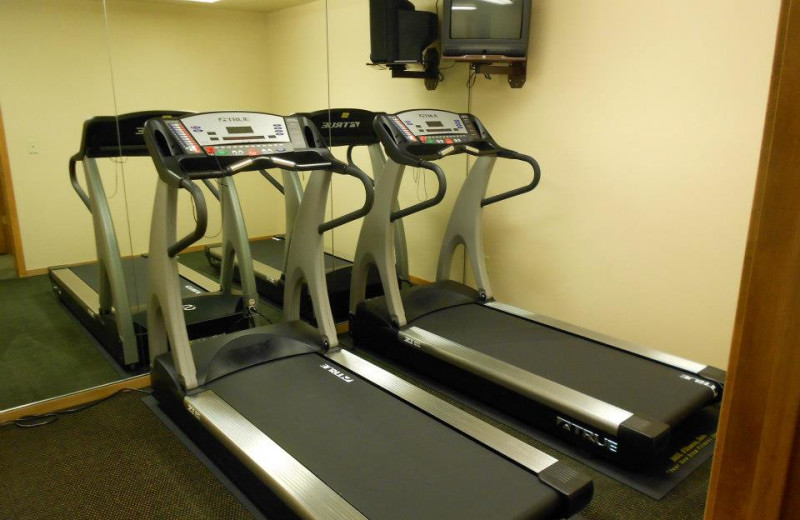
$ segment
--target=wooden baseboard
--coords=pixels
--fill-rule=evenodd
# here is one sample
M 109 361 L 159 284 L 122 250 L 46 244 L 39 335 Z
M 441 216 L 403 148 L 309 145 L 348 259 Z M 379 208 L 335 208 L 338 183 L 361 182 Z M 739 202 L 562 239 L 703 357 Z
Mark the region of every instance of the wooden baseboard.
M 72 393 L 16 407 L 0 412 L 0 424 L 10 422 L 26 416 L 47 414 L 97 401 L 125 389 L 141 389 L 151 386 L 150 374 L 134 377 Z

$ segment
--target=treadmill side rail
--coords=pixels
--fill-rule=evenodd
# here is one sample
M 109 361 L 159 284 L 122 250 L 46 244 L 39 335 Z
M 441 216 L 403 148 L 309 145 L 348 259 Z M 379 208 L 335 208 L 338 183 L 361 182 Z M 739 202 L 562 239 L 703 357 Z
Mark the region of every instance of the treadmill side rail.
M 224 445 L 238 456 L 259 478 L 265 482 L 299 515 L 304 518 L 331 519 L 365 519 L 367 518 L 284 450 L 212 391 L 208 390 L 184 398 L 184 405 L 189 412 L 221 441 Z
M 495 301 L 483 304 L 498 311 L 564 331 L 571 334 L 583 337 L 590 340 L 649 359 L 674 368 L 692 373 L 702 377 L 703 373 L 713 368 L 687 359 L 657 350 L 644 347 L 617 339 L 606 335 L 546 316 L 507 304 Z M 722 385 L 722 381 L 712 380 L 712 382 Z M 715 389 L 715 395 L 720 394 L 719 389 Z
M 324 355 L 329 359 L 344 367 L 383 389 L 420 409 L 522 466 L 538 474 L 558 462 L 556 459 L 534 448 L 527 444 L 431 394 L 405 381 L 383 369 L 346 350 L 340 350 Z
M 535 473 L 541 482 L 558 492 L 566 503 L 566 515 L 570 516 L 581 510 L 590 502 L 593 495 L 593 480 L 576 471 L 566 464 L 473 416 L 459 408 L 403 380 L 387 371 L 352 353 L 345 350 L 324 354 L 329 359 L 435 418 L 517 464 Z
M 416 348 L 474 374 L 484 377 L 518 393 L 547 405 L 580 420 L 590 426 L 597 428 L 610 435 L 616 436 L 619 432 L 620 425 L 632 417 L 633 413 L 502 361 L 418 327 L 413 326 L 398 332 L 400 340 L 411 347 Z

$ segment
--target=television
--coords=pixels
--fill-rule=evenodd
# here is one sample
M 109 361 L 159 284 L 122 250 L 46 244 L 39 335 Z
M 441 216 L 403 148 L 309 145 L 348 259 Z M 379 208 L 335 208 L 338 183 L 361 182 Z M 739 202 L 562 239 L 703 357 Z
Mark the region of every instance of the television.
M 443 23 L 441 41 L 443 57 L 460 57 L 474 55 L 492 55 L 514 57 L 526 57 L 530 30 L 531 0 L 444 0 Z
M 438 39 L 438 17 L 435 13 L 416 11 L 414 6 L 409 0 L 370 0 L 370 28 L 371 50 L 370 58 L 373 63 L 414 63 L 421 62 L 423 51 Z

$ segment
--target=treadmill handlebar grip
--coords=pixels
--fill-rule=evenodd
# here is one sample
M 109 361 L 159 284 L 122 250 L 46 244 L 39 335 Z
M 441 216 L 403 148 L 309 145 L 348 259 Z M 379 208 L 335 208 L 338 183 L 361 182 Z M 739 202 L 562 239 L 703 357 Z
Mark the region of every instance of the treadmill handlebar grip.
M 77 178 L 76 165 L 81 156 L 80 154 L 76 154 L 69 159 L 69 171 L 70 181 L 74 189 L 87 208 L 91 212 L 90 200 L 88 195 L 80 185 Z
M 181 179 L 179 186 L 189 191 L 194 203 L 196 211 L 196 225 L 193 232 L 179 240 L 168 248 L 168 257 L 173 258 L 189 246 L 203 238 L 207 229 L 208 215 L 205 199 L 202 192 L 198 186 L 188 179 Z
M 392 212 L 390 218 L 391 223 L 395 221 L 436 205 L 442 201 L 446 192 L 446 179 L 443 171 L 439 166 L 432 162 L 424 161 L 419 161 L 417 165 L 418 167 L 432 171 L 436 177 L 438 186 L 436 194 L 432 197 L 414 205 Z
M 355 165 L 342 163 L 337 161 L 333 165 L 332 171 L 357 178 L 363 185 L 365 192 L 365 200 L 363 206 L 359 209 L 323 223 L 317 228 L 320 234 L 363 217 L 369 213 L 372 207 L 374 200 L 374 189 L 372 179 L 364 172 Z
M 532 157 L 521 153 L 506 149 L 500 149 L 497 154 L 498 157 L 521 161 L 530 165 L 533 171 L 533 178 L 531 182 L 521 187 L 514 189 L 489 197 L 484 198 L 481 202 L 482 207 L 514 197 L 532 191 L 539 184 L 541 177 L 541 170 L 537 161 Z

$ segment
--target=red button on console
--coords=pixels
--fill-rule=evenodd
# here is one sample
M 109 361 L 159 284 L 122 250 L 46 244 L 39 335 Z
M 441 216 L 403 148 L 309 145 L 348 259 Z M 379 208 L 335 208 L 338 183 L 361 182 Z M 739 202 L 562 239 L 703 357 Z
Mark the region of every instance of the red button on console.
M 252 148 L 248 150 L 248 155 L 253 156 L 258 155 L 258 151 L 255 149 Z
M 445 141 L 446 144 L 453 144 L 453 140 L 449 138 L 446 138 Z
M 214 154 L 215 148 L 212 146 L 207 146 L 205 149 L 208 154 Z

